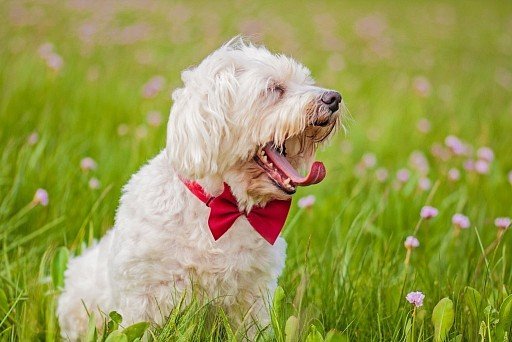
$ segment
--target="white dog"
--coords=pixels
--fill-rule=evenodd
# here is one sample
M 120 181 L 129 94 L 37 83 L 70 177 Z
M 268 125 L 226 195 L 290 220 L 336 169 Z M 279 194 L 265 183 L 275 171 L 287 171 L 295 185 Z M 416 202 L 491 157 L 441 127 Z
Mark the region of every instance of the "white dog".
M 337 125 L 341 97 L 339 93 L 316 86 L 307 68 L 286 56 L 271 54 L 267 49 L 249 44 L 235 38 L 210 55 L 197 66 L 182 73 L 184 87 L 175 91 L 168 126 L 166 148 L 133 176 L 124 188 L 113 229 L 96 245 L 70 261 L 65 276 L 65 288 L 59 299 L 57 311 L 63 338 L 73 340 L 79 339 L 87 328 L 88 312 L 116 310 L 122 315 L 126 324 L 147 320 L 161 325 L 181 295 L 190 293 L 192 283 L 210 298 L 216 298 L 235 325 L 244 324 L 250 319 L 264 325 L 269 323 L 268 302 L 277 285 L 277 280 L 285 264 L 286 242 L 278 236 L 288 212 L 291 198 L 297 186 L 317 183 L 325 177 L 324 164 L 312 161 L 318 145 L 328 137 Z M 297 170 L 307 171 L 307 176 L 301 176 Z

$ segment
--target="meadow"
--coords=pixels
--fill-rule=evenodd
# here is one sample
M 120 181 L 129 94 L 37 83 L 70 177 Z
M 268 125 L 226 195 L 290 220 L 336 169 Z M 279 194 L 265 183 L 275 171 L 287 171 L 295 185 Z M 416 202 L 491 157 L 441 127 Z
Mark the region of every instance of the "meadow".
M 271 334 L 262 334 L 261 340 L 290 341 L 498 341 L 512 340 L 512 235 L 507 218 L 512 216 L 512 7 L 511 1 L 399 1 L 391 2 L 309 1 L 190 1 L 130 0 L 0 1 L 0 139 L 0 339 L 4 341 L 60 340 L 55 307 L 66 259 L 100 238 L 112 226 L 121 188 L 135 171 L 164 147 L 171 91 L 180 85 L 180 71 L 195 64 L 232 36 L 242 33 L 275 51 L 291 55 L 309 67 L 320 85 L 341 91 L 348 111 L 345 117 L 346 132 L 341 131 L 318 155 L 329 171 L 325 182 L 298 191 L 284 233 L 289 245 L 286 267 L 275 299 Z M 221 314 L 211 315 L 215 308 L 206 302 L 175 309 L 165 327 L 148 327 L 148 336 L 159 341 L 233 340 L 236 336 Z M 126 331 L 114 313 L 109 320 L 110 341 L 134 340 L 145 325 Z M 88 340 L 108 338 L 91 328 Z M 408 296 L 415 291 L 423 292 L 424 298 Z

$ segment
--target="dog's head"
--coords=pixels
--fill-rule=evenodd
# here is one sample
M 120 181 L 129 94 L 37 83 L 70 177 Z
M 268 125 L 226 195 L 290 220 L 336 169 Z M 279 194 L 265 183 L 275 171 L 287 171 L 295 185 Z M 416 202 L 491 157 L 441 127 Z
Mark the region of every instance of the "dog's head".
M 176 90 L 173 94 L 174 103 L 168 124 L 167 153 L 171 165 L 181 177 L 197 180 L 208 178 L 220 180 L 229 184 L 238 200 L 248 206 L 274 199 L 286 199 L 295 192 L 297 186 L 318 183 L 326 174 L 322 163 L 312 161 L 319 143 L 324 142 L 339 123 L 340 93 L 316 86 L 307 68 L 287 56 L 271 54 L 267 49 L 244 43 L 238 37 L 211 54 L 196 67 L 182 72 L 184 87 Z M 306 176 L 301 176 L 300 171 L 305 171 Z

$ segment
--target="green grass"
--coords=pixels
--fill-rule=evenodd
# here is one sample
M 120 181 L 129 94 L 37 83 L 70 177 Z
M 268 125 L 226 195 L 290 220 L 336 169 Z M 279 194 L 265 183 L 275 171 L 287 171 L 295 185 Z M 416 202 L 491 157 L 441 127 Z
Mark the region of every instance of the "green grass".
M 335 328 L 346 340 L 371 341 L 434 340 L 433 309 L 440 299 L 448 297 L 454 302 L 454 323 L 449 332 L 449 339 L 496 341 L 501 332 L 497 321 L 503 301 L 512 291 L 512 232 L 506 231 L 498 246 L 492 246 L 498 231 L 493 222 L 497 216 L 512 216 L 512 187 L 506 176 L 512 168 L 512 3 L 503 1 L 487 2 L 396 1 L 387 3 L 336 1 L 318 3 L 295 1 L 183 2 L 179 4 L 162 1 L 98 2 L 49 1 L 1 1 L 2 22 L 0 33 L 0 340 L 58 340 L 59 332 L 54 310 L 59 272 L 51 278 L 52 263 L 57 247 L 66 246 L 75 254 L 110 229 L 121 189 L 132 173 L 164 147 L 166 117 L 170 107 L 169 92 L 180 83 L 180 71 L 196 63 L 230 37 L 241 32 L 255 35 L 272 50 L 290 54 L 310 67 L 319 84 L 341 91 L 350 111 L 347 134 L 340 133 L 319 156 L 327 164 L 328 178 L 317 186 L 301 189 L 296 198 L 314 193 L 317 203 L 307 211 L 294 207 L 284 233 L 289 244 L 286 268 L 279 282 L 286 295 L 274 317 L 275 340 L 284 341 L 285 322 L 295 315 L 299 339 L 325 334 Z M 230 329 L 215 308 L 196 302 L 190 307 L 174 311 L 166 328 L 151 328 L 154 338 L 161 340 L 227 339 Z M 433 144 L 443 144 L 447 135 L 456 135 L 473 147 L 490 146 L 496 155 L 487 175 L 463 170 L 466 157 L 437 158 L 430 152 Z M 420 224 L 416 235 L 422 244 L 412 252 L 410 264 L 406 268 L 404 239 L 415 232 L 421 207 L 428 204 L 439 208 L 439 216 Z M 411 165 L 410 156 L 415 151 L 422 151 L 428 159 L 431 190 L 418 189 L 419 174 Z M 60 71 L 51 70 L 37 51 L 44 42 L 51 42 L 64 63 Z M 164 90 L 149 100 L 141 95 L 143 85 L 156 74 L 165 76 Z M 451 217 L 460 211 L 471 218 L 471 228 L 454 237 Z M 404 295 L 417 289 L 426 295 L 424 306 L 414 314 L 414 333 L 412 337 L 413 310 Z M 37 187 L 47 189 L 51 200 L 47 207 L 30 205 Z M 376 154 L 377 166 L 361 171 L 358 166 L 364 153 Z M 146 116 L 149 111 L 160 111 L 165 123 L 156 128 L 147 124 Z M 80 169 L 80 159 L 89 156 L 97 162 L 98 169 L 85 173 Z M 411 180 L 399 186 L 394 174 L 405 166 L 411 170 Z M 415 89 L 419 77 L 426 79 L 431 88 L 426 95 Z M 420 118 L 427 118 L 432 126 L 427 134 L 416 129 Z M 448 181 L 447 171 L 454 166 L 462 173 L 458 182 Z M 376 180 L 377 167 L 387 168 L 390 176 L 384 183 Z M 476 306 L 466 287 L 477 289 L 483 299 Z M 92 176 L 102 183 L 96 191 L 87 185 Z M 40 137 L 35 145 L 26 141 L 32 131 Z M 128 134 L 118 135 L 118 125 L 126 125 Z

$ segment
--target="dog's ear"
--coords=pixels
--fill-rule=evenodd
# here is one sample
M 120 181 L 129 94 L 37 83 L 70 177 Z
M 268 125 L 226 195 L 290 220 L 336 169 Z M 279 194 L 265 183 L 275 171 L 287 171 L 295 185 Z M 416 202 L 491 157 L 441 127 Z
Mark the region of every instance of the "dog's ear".
M 190 179 L 198 179 L 210 175 L 214 175 L 222 172 L 222 166 L 226 162 L 219 159 L 221 155 L 221 143 L 227 143 L 229 136 L 230 112 L 237 88 L 236 67 L 231 61 L 229 54 L 225 48 L 221 48 L 208 57 L 196 68 L 184 71 L 181 76 L 185 86 L 173 92 L 174 103 L 171 112 L 167 129 L 167 155 L 172 166 L 180 176 Z

